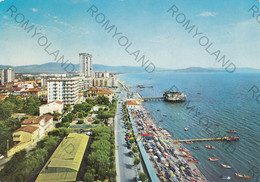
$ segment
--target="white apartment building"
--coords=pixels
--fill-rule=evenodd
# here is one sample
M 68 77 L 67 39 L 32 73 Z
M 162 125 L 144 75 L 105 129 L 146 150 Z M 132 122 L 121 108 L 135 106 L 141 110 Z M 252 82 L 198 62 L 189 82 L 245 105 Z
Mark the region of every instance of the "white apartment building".
M 62 101 L 65 105 L 69 104 L 71 105 L 75 105 L 79 100 L 79 83 L 78 79 L 72 78 L 52 78 L 47 80 L 48 98 L 48 104 L 49 102 L 58 101 Z
M 92 55 L 87 53 L 80 53 L 79 56 L 79 73 L 86 77 L 92 77 L 93 68 L 92 61 Z
M 2 69 L 1 74 L 1 85 L 4 85 L 15 80 L 15 72 L 13 68 L 9 68 L 5 69 Z

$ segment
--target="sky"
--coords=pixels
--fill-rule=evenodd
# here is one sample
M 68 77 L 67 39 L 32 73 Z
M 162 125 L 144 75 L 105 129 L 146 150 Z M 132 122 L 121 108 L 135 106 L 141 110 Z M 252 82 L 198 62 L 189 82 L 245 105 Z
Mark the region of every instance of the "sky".
M 222 63 L 217 60 L 217 56 L 213 52 L 220 51 L 219 58 L 223 56 L 238 67 L 260 68 L 259 54 L 260 40 L 260 19 L 255 18 L 260 13 L 260 5 L 259 0 L 163 0 L 94 0 L 22 0 L 16 1 L 0 0 L 0 64 L 16 66 L 20 65 L 41 64 L 58 61 L 49 53 L 59 50 L 59 56 L 64 55 L 65 59 L 77 65 L 79 61 L 79 53 L 86 52 L 93 55 L 93 63 L 116 66 L 126 65 L 131 66 L 141 66 L 141 62 L 136 62 L 133 52 L 139 50 L 142 55 L 157 67 L 175 69 L 191 67 L 222 68 Z M 97 23 L 103 19 L 105 23 L 109 19 L 109 25 L 114 25 L 121 34 L 113 37 L 115 28 L 109 32 L 102 27 L 103 23 Z M 35 28 L 28 33 L 20 26 L 28 19 L 30 25 L 34 25 L 41 34 L 34 35 Z M 195 28 L 189 34 L 184 25 L 187 20 L 191 20 L 189 26 L 195 25 Z M 40 46 L 38 41 L 42 44 L 47 40 L 51 45 L 47 53 L 44 46 Z M 173 5 L 179 9 L 172 18 L 172 11 L 166 12 Z M 253 12 L 247 12 L 254 5 L 259 11 L 253 18 Z M 11 10 L 7 11 L 12 4 L 18 9 L 11 17 Z M 88 10 L 93 4 L 97 8 L 92 18 L 92 12 Z M 212 42 L 211 50 L 204 50 Z M 200 35 L 194 36 L 196 27 Z M 118 43 L 120 36 L 124 36 L 121 40 L 121 45 Z M 128 52 L 124 49 L 131 43 Z M 120 46 L 127 40 L 126 46 Z M 206 46 L 199 45 L 205 42 Z

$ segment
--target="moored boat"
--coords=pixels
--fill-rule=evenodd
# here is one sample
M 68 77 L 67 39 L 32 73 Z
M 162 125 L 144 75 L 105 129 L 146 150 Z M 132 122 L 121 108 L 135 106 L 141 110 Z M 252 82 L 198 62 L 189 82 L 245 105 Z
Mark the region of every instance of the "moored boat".
M 239 178 L 243 178 L 244 176 L 238 173 L 235 173 L 235 176 Z
M 221 179 L 226 180 L 230 180 L 232 178 L 229 176 L 222 176 Z
M 219 164 L 224 168 L 230 169 L 231 167 L 231 166 L 223 164 Z
M 188 159 L 188 162 L 200 162 L 196 159 Z
M 215 147 L 210 145 L 206 145 L 205 147 L 209 149 L 215 149 Z
M 196 146 L 194 147 L 193 148 L 193 149 L 198 150 L 201 148 L 197 146 Z
M 192 156 L 184 155 L 182 155 L 182 157 L 187 158 L 194 158 Z
M 192 141 L 187 141 L 184 143 L 189 144 L 195 143 Z
M 210 157 L 207 159 L 214 162 L 220 160 L 218 158 L 214 158 Z
M 237 133 L 237 130 L 228 130 L 225 132 L 232 133 Z
M 247 175 L 244 175 L 245 180 L 246 179 L 250 179 L 251 177 Z
M 184 131 L 188 131 L 190 129 L 188 128 L 184 128 Z

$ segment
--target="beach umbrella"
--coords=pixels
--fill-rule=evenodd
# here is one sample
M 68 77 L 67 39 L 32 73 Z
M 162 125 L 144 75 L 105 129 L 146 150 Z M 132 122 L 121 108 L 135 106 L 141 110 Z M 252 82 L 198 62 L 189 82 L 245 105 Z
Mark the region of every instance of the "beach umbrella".
M 153 158 L 157 159 L 158 157 L 157 156 L 153 156 Z
M 165 165 L 165 167 L 169 167 L 169 165 L 167 163 L 163 165 Z
M 185 167 L 181 166 L 180 169 L 185 170 Z

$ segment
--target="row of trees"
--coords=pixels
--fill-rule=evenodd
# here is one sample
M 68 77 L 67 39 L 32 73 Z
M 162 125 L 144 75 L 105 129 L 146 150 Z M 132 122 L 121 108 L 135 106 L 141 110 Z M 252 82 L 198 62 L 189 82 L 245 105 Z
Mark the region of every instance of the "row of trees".
M 47 156 L 51 153 L 61 140 L 61 139 L 69 134 L 70 130 L 65 128 L 60 128 L 52 131 L 43 139 L 37 143 L 36 147 L 32 150 L 28 156 L 27 157 L 27 153 L 25 149 L 18 152 L 14 154 L 10 161 L 9 161 L 1 171 L 0 175 L 0 179 L 3 181 L 17 181 L 21 182 L 26 181 L 37 172 L 44 163 L 46 160 Z
M 12 148 L 14 145 L 12 137 L 12 132 L 21 127 L 21 123 L 19 119 L 13 118 L 11 117 L 2 121 L 0 121 L 0 154 L 6 154 L 7 150 L 7 139 L 9 142 L 9 148 Z
M 114 134 L 110 128 L 105 126 L 106 127 L 100 127 L 93 129 L 93 132 L 94 140 L 90 147 L 90 153 L 87 160 L 87 170 L 84 176 L 85 181 L 89 182 L 99 180 L 103 181 L 104 180 L 109 179 L 109 181 L 116 181 L 115 177 L 116 175 L 115 151 L 115 141 Z

